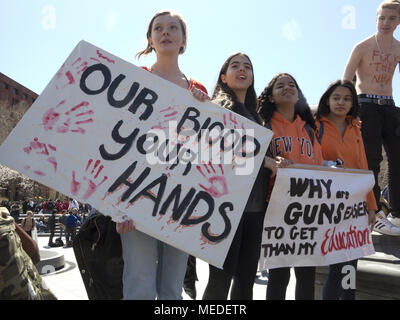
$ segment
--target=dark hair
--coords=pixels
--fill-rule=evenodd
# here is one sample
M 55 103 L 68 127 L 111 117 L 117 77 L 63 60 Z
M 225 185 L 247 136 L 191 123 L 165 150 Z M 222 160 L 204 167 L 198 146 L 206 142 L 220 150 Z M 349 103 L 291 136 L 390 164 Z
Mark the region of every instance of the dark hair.
M 359 113 L 359 107 L 357 93 L 355 88 L 352 82 L 345 80 L 336 80 L 335 82 L 331 83 L 320 99 L 318 107 L 315 116 L 319 120 L 322 116 L 330 114 L 330 108 L 328 104 L 329 99 L 332 94 L 336 88 L 340 87 L 344 87 L 349 89 L 351 93 L 352 97 L 352 109 L 346 114 L 354 118 L 357 118 Z
M 212 96 L 212 100 L 216 103 L 230 110 L 238 113 L 239 109 L 238 106 L 239 102 L 237 97 L 233 90 L 225 83 L 221 80 L 221 75 L 225 75 L 228 69 L 230 63 L 233 58 L 237 56 L 241 55 L 245 57 L 249 60 L 253 74 L 253 80 L 251 84 L 248 88 L 246 93 L 244 105 L 258 123 L 262 124 L 263 122 L 259 115 L 256 113 L 257 101 L 256 94 L 254 86 L 254 71 L 252 63 L 249 57 L 243 53 L 239 52 L 231 55 L 223 64 L 219 73 L 217 82 Z
M 149 24 L 146 36 L 147 36 L 147 40 L 151 38 L 152 29 L 154 21 L 157 17 L 164 15 L 169 15 L 178 19 L 181 27 L 183 36 L 187 41 L 187 29 L 186 24 L 184 20 L 177 12 L 169 10 L 164 10 L 156 13 L 151 20 Z M 135 56 L 138 60 L 139 60 L 142 55 L 147 55 L 153 51 L 155 49 L 153 49 L 148 40 L 148 43 L 146 49 L 138 52 Z M 185 51 L 186 47 L 181 47 L 179 51 L 179 54 L 183 54 Z
M 277 111 L 275 103 L 272 103 L 269 98 L 272 94 L 273 89 L 278 79 L 282 77 L 287 76 L 291 78 L 294 82 L 298 91 L 299 99 L 295 105 L 295 115 L 299 115 L 303 121 L 307 123 L 315 130 L 316 128 L 315 121 L 308 103 L 297 82 L 294 77 L 287 73 L 280 73 L 273 78 L 258 98 L 257 105 L 257 110 L 258 112 L 266 123 L 270 122 L 274 112 Z

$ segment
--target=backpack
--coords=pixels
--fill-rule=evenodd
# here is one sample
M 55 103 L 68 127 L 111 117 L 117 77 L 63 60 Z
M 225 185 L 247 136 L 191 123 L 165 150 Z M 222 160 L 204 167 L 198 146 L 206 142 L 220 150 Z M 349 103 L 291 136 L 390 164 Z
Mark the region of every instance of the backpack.
M 91 300 L 119 300 L 123 298 L 122 283 L 123 266 L 122 247 L 120 235 L 116 231 L 116 224 L 109 217 L 97 212 L 90 215 L 80 229 L 73 242 L 73 248 L 78 266 L 89 298 Z
M 324 124 L 321 120 L 320 122 L 320 126 L 317 137 L 317 142 L 318 140 L 319 144 L 321 144 L 322 138 L 324 131 Z
M 54 242 L 55 243 L 51 243 L 50 246 L 51 247 L 63 247 L 64 245 L 64 243 L 61 238 L 57 238 Z

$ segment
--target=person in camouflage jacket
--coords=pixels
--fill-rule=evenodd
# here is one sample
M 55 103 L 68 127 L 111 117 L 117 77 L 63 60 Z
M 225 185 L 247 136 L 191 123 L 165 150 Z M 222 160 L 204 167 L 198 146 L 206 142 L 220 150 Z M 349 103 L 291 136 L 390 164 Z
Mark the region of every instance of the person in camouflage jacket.
M 4 207 L 0 207 L 0 300 L 56 300 L 56 298 L 43 281 L 31 259 L 28 254 L 24 251 L 19 237 L 15 229 L 14 219 L 10 215 L 8 210 Z

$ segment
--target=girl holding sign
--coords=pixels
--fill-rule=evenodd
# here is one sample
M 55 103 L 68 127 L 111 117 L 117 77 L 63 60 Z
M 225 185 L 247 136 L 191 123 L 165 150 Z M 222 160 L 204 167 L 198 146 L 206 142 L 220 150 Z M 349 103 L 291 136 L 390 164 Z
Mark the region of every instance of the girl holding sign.
M 358 119 L 359 105 L 357 99 L 357 94 L 353 84 L 349 81 L 337 80 L 329 86 L 321 98 L 319 104 L 316 114 L 318 133 L 318 140 L 320 141 L 324 159 L 338 163 L 347 168 L 363 169 L 368 170 L 368 165 L 365 153 L 363 141 L 360 128 L 361 124 Z M 341 273 L 344 266 L 352 266 L 354 271 L 355 276 L 357 267 L 357 260 L 330 265 L 327 279 L 323 289 L 323 299 L 334 300 L 355 300 L 355 289 L 344 289 L 342 286 L 342 279 L 347 273 Z M 372 232 L 375 222 L 375 211 L 378 210 L 373 192 L 372 190 L 367 196 L 368 221 Z
M 231 299 L 251 300 L 253 296 L 253 286 L 256 275 L 261 246 L 261 240 L 264 216 L 266 209 L 266 204 L 265 200 L 268 187 L 268 173 L 265 168 L 261 167 L 248 200 L 244 211 L 222 269 L 209 265 L 209 280 L 203 296 L 203 300 L 226 300 L 233 280 Z M 253 66 L 248 56 L 242 53 L 237 53 L 230 56 L 223 65 L 220 71 L 218 81 L 214 91 L 213 98 L 214 102 L 253 121 L 258 124 L 262 124 L 262 120 L 256 112 L 256 96 L 254 84 Z
M 270 162 L 275 159 L 277 163 L 276 167 L 284 167 L 296 163 L 315 165 L 322 165 L 323 161 L 321 149 L 314 132 L 316 128 L 314 119 L 308 104 L 295 79 L 290 75 L 286 73 L 282 73 L 275 76 L 261 94 L 258 100 L 258 111 L 265 121 L 267 127 L 271 128 L 274 133 L 269 149 Z M 290 267 L 284 267 L 282 268 L 270 269 L 267 290 L 267 300 L 285 300 L 286 291 L 290 278 Z M 295 267 L 296 281 L 296 287 L 295 298 L 302 300 L 310 300 L 314 299 L 315 267 Z M 290 146 L 285 144 L 284 141 L 291 141 Z M 272 173 L 276 173 L 276 169 Z
M 188 258 L 187 254 L 135 229 L 133 220 L 128 220 L 116 225 L 117 232 L 121 234 L 124 264 L 123 279 L 123 293 L 124 299 L 134 299 L 151 300 L 155 298 L 169 300 L 181 300 L 182 289 Z M 187 39 L 186 24 L 179 14 L 169 11 L 157 12 L 150 22 L 147 33 L 148 47 L 137 54 L 138 58 L 155 51 L 157 59 L 151 68 L 143 68 L 148 71 L 191 91 L 195 98 L 201 101 L 209 100 L 205 87 L 192 79 L 188 79 L 180 70 L 178 64 L 179 55 L 185 52 Z

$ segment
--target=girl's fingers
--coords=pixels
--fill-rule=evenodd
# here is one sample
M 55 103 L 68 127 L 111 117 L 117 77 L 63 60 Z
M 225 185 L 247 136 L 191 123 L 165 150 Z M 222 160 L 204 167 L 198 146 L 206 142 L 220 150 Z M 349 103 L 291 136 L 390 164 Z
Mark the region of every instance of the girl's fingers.
M 194 97 L 200 101 L 203 102 L 207 100 L 210 100 L 210 97 L 202 91 L 196 88 L 193 88 L 191 91 Z
M 276 157 L 276 159 L 277 167 L 281 168 L 285 168 L 295 163 L 293 162 L 295 161 L 288 159 L 287 159 L 280 157 Z
M 116 225 L 116 232 L 119 234 L 123 233 L 122 232 L 122 223 L 117 222 Z
M 129 220 L 129 232 L 135 230 L 136 229 L 134 224 L 133 220 Z
M 116 223 L 116 229 L 117 233 L 121 234 L 125 233 L 130 232 L 136 229 L 134 224 L 133 220 L 130 219 L 121 223 Z

